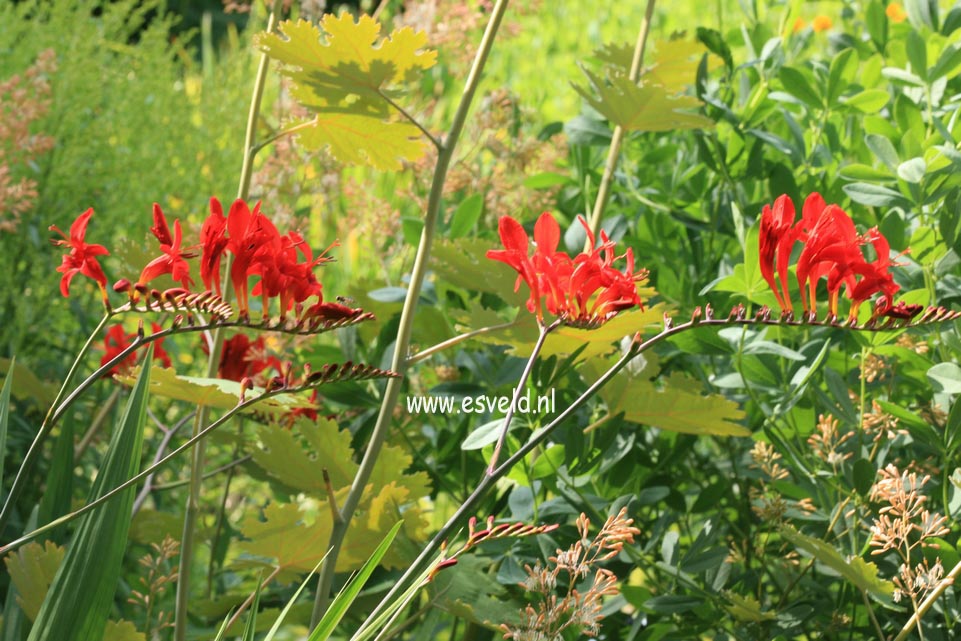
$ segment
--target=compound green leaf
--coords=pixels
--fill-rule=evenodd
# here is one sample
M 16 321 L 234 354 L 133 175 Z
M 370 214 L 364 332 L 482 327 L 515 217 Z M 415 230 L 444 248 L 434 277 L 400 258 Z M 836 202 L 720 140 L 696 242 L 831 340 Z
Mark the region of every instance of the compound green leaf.
M 65 549 L 49 540 L 42 545 L 36 542 L 29 543 L 7 556 L 4 560 L 12 583 L 16 590 L 16 601 L 29 620 L 33 621 L 36 617 L 65 553 Z
M 780 530 L 782 536 L 791 543 L 810 554 L 818 561 L 836 572 L 861 590 L 869 592 L 881 597 L 890 597 L 893 593 L 894 587 L 891 582 L 878 578 L 878 567 L 873 563 L 866 562 L 858 556 L 848 561 L 831 545 L 821 540 L 804 535 L 792 527 L 786 526 Z
M 706 395 L 702 394 L 698 383 L 677 373 L 660 380 L 660 387 L 652 380 L 659 371 L 656 360 L 652 354 L 646 353 L 638 358 L 647 358 L 646 366 L 641 372 L 623 371 L 602 387 L 599 393 L 612 415 L 623 413 L 625 420 L 640 424 L 649 425 L 670 431 L 699 435 L 732 436 L 750 436 L 750 430 L 735 422 L 743 419 L 745 415 L 738 405 L 721 395 L 714 394 Z M 606 364 L 595 360 L 585 364 L 584 369 L 594 381 L 606 368 Z
M 436 52 L 422 49 L 426 44 L 426 34 L 404 27 L 382 39 L 380 24 L 365 14 L 356 21 L 346 12 L 339 17 L 326 14 L 318 27 L 305 20 L 281 22 L 278 33 L 261 33 L 254 40 L 263 53 L 287 65 L 281 72 L 293 81 L 292 96 L 316 115 L 315 119 L 294 126 L 304 147 L 317 149 L 327 146 L 335 157 L 347 164 L 368 164 L 379 169 L 399 169 L 403 160 L 416 160 L 425 152 L 420 130 L 408 122 L 394 122 L 396 114 L 391 103 L 400 95 L 395 86 L 416 79 L 418 73 L 436 64 Z
M 764 621 L 774 620 L 777 618 L 775 613 L 762 611 L 759 601 L 752 596 L 742 596 L 729 592 L 725 592 L 725 597 L 731 602 L 730 605 L 725 606 L 729 613 L 740 621 L 757 623 Z
M 575 84 L 574 88 L 589 104 L 611 122 L 629 131 L 653 131 L 660 132 L 687 129 L 709 128 L 714 126 L 714 122 L 705 116 L 688 111 L 703 105 L 698 99 L 690 96 L 674 96 L 664 87 L 646 83 L 642 85 L 634 84 L 626 74 L 615 72 L 606 80 L 599 77 L 585 69 L 592 91 Z
M 108 621 L 103 637 L 103 641 L 145 641 L 145 635 L 138 631 L 133 623 L 129 621 L 121 620 L 119 621 Z
M 299 132 L 300 143 L 307 149 L 320 149 L 326 146 L 334 157 L 346 164 L 367 164 L 379 170 L 401 169 L 403 160 L 413 161 L 418 159 L 424 154 L 425 144 L 419 138 L 420 132 L 414 125 L 404 122 L 392 122 L 363 115 L 339 113 L 321 113 Z
M 172 368 L 168 369 L 157 366 L 152 369 L 150 377 L 150 390 L 151 394 L 217 409 L 230 409 L 236 407 L 239 402 L 241 387 L 238 382 L 229 380 L 178 375 Z M 315 406 L 306 398 L 287 394 L 281 394 L 263 400 L 250 407 L 248 411 L 264 412 L 262 411 L 285 412 L 297 408 L 311 408 Z M 117 376 L 117 380 L 130 385 L 139 373 L 139 368 L 135 368 L 129 376 Z M 247 391 L 247 398 L 251 398 L 263 393 L 263 389 L 255 387 Z
M 316 422 L 301 420 L 290 430 L 264 425 L 257 431 L 261 446 L 252 453 L 253 461 L 271 476 L 284 484 L 318 498 L 326 498 L 326 487 L 322 472 L 326 468 L 333 488 L 337 492 L 350 486 L 358 468 L 351 445 L 351 433 L 346 430 L 340 430 L 333 420 L 323 419 Z M 368 481 L 375 487 L 381 487 L 392 481 L 409 491 L 415 500 L 430 494 L 430 479 L 424 471 L 406 475 L 404 471 L 412 464 L 412 457 L 401 448 L 385 444 Z

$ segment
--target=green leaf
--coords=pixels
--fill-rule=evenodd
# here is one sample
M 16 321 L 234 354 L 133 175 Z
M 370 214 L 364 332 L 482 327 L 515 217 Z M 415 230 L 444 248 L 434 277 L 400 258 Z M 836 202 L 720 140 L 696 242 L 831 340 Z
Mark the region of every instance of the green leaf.
M 841 104 L 865 114 L 876 114 L 887 104 L 890 99 L 890 95 L 886 90 L 878 89 L 866 89 L 852 96 L 841 99 Z
M 386 171 L 402 169 L 404 161 L 417 161 L 423 154 L 427 146 L 420 139 L 420 130 L 408 122 L 391 122 L 356 114 L 324 113 L 298 126 L 297 134 L 300 142 L 307 150 L 317 150 L 327 147 L 330 153 L 342 163 L 356 165 L 367 164 L 376 169 Z
M 259 608 L 260 598 L 261 593 L 262 579 L 258 578 L 252 604 L 248 610 L 248 614 L 244 630 L 241 637 L 242 641 L 254 641 L 255 639 L 257 624 L 257 612 Z
M 338 490 L 351 486 L 359 466 L 354 461 L 354 453 L 351 446 L 352 434 L 347 430 L 341 430 L 333 420 L 321 419 L 317 421 L 298 420 L 291 429 L 280 429 L 272 425 L 259 426 L 257 432 L 261 446 L 252 452 L 252 460 L 272 477 L 290 487 L 319 498 L 326 498 L 327 494 L 323 473 L 326 467 L 333 489 Z M 425 472 L 405 473 L 414 461 L 404 448 L 387 444 L 383 446 L 369 481 L 376 489 L 392 481 L 409 491 L 413 501 L 430 495 L 431 487 L 429 476 Z
M 28 641 L 45 641 L 52 638 L 61 641 L 85 641 L 102 638 L 114 598 L 125 550 L 132 506 L 136 488 L 130 487 L 105 504 L 81 517 L 63 562 L 50 588 L 28 637 Z M 136 474 L 139 469 L 149 388 L 149 378 L 152 347 L 148 351 L 143 368 L 108 447 L 107 454 L 92 488 L 88 501 L 92 501 Z
M 241 522 L 240 529 L 247 540 L 239 545 L 245 552 L 271 561 L 267 565 L 281 568 L 282 581 L 292 579 L 296 573 L 310 570 L 325 555 L 332 524 L 327 487 L 322 474 L 326 468 L 338 505 L 344 500 L 358 468 L 351 447 L 351 434 L 328 419 L 314 423 L 302 419 L 290 430 L 282 430 L 272 426 L 262 426 L 257 432 L 263 447 L 254 450 L 253 460 L 273 478 L 296 490 L 308 492 L 314 499 L 307 510 L 295 504 L 272 503 L 264 510 L 264 518 L 252 515 Z M 342 571 L 358 568 L 371 552 L 373 545 L 398 518 L 405 522 L 405 545 L 398 545 L 384 560 L 389 567 L 402 567 L 414 546 L 408 542 L 422 540 L 426 534 L 426 527 L 416 503 L 430 494 L 430 479 L 424 472 L 407 474 L 402 471 L 411 466 L 412 458 L 401 448 L 385 444 L 378 458 L 358 508 L 358 514 L 351 522 L 344 545 L 338 557 L 337 570 Z M 247 559 L 239 561 L 240 565 L 264 565 L 259 561 Z
M 60 430 L 57 435 L 50 461 L 50 467 L 45 480 L 45 487 L 39 503 L 38 518 L 39 523 L 47 523 L 66 514 L 70 511 L 74 485 L 74 431 L 75 419 L 68 415 L 62 420 Z M 56 528 L 52 532 L 48 532 L 44 538 L 49 538 L 58 543 L 63 543 L 65 528 Z
M 9 409 L 13 377 L 12 369 L 15 370 L 15 360 L 13 360 L 4 381 L 3 387 L 0 391 L 0 487 L 3 487 L 4 461 L 6 458 L 6 444 L 8 427 Z
M 674 96 L 663 87 L 651 84 L 637 85 L 624 73 L 613 73 L 607 82 L 585 68 L 593 93 L 584 87 L 574 84 L 574 89 L 595 109 L 611 122 L 629 131 L 656 131 L 660 132 L 687 129 L 712 128 L 715 122 L 702 115 L 687 111 L 701 107 L 701 101 L 689 96 Z
M 21 363 L 15 363 L 13 359 L 0 358 L 0 373 L 7 374 L 13 370 L 13 380 L 11 392 L 13 398 L 24 400 L 35 400 L 39 406 L 47 407 L 51 405 L 56 397 L 57 390 L 48 384 L 44 383 L 29 369 Z
M 36 542 L 29 543 L 8 555 L 4 560 L 10 579 L 17 592 L 16 601 L 30 622 L 35 620 L 41 606 L 65 553 L 65 549 L 49 540 L 42 545 Z
M 930 79 L 933 81 L 943 77 L 952 77 L 956 75 L 961 65 L 961 45 L 954 44 L 945 48 L 930 71 Z M 959 7 L 959 15 L 961 15 L 961 7 Z
M 309 637 L 307 641 L 326 641 L 333 633 L 350 606 L 355 600 L 368 579 L 385 555 L 404 522 L 400 521 L 395 523 L 358 572 L 336 596 L 325 614 Z
M 498 439 L 504 425 L 504 418 L 499 418 L 483 424 L 474 429 L 464 440 L 461 445 L 461 450 L 478 450 L 495 443 Z M 521 425 L 521 421 L 513 417 L 508 432 Z
M 490 626 L 491 622 L 519 624 L 520 620 L 516 613 L 523 607 L 520 603 L 512 603 L 506 587 L 497 581 L 489 571 L 489 562 L 480 555 L 462 555 L 456 565 L 437 573 L 428 585 L 431 601 L 439 608 L 455 616 L 480 625 Z
M 450 238 L 454 239 L 466 236 L 476 225 L 483 211 L 484 201 L 483 195 L 478 193 L 470 196 L 463 200 L 458 206 L 452 216 L 448 234 Z
M 278 33 L 260 33 L 255 38 L 255 44 L 267 55 L 291 67 L 284 73 L 310 89 L 328 106 L 339 105 L 352 96 L 383 100 L 379 95 L 388 85 L 414 81 L 420 72 L 436 65 L 437 52 L 423 49 L 427 43 L 427 34 L 407 27 L 394 30 L 388 38 L 380 38 L 381 25 L 370 16 L 362 14 L 356 22 L 350 12 L 339 16 L 324 14 L 319 27 L 306 20 L 280 22 Z
M 321 20 L 320 28 L 305 20 L 281 22 L 278 33 L 263 33 L 256 36 L 255 43 L 265 54 L 287 65 L 281 72 L 293 81 L 292 96 L 317 115 L 314 120 L 295 126 L 302 144 L 311 150 L 327 146 L 336 158 L 348 164 L 368 164 L 379 169 L 400 169 L 403 160 L 416 160 L 425 152 L 420 130 L 409 122 L 394 122 L 396 115 L 391 104 L 399 95 L 394 86 L 415 80 L 420 73 L 436 64 L 436 52 L 423 50 L 427 40 L 426 34 L 405 27 L 393 31 L 388 38 L 380 38 L 381 27 L 372 17 L 363 14 L 356 22 L 349 12 L 337 17 L 329 13 Z
M 890 140 L 885 136 L 878 134 L 867 134 L 865 137 L 865 143 L 872 153 L 880 159 L 890 171 L 895 173 L 900 162 L 897 152 Z
M 885 14 L 885 7 L 881 0 L 871 0 L 866 7 L 865 16 L 865 25 L 872 41 L 879 52 L 883 52 L 886 46 L 888 33 L 888 20 Z
M 780 529 L 781 535 L 791 543 L 810 554 L 818 561 L 839 574 L 859 589 L 876 595 L 880 597 L 891 597 L 895 588 L 891 582 L 878 578 L 878 567 L 873 563 L 866 562 L 859 557 L 855 557 L 848 561 L 834 547 L 823 541 L 802 534 L 790 526 L 785 526 Z
M 778 76 L 782 84 L 785 91 L 796 97 L 809 106 L 816 109 L 822 108 L 824 104 L 823 98 L 814 88 L 811 84 L 807 76 L 799 69 L 785 66 L 781 68 Z
M 103 641 L 145 641 L 145 635 L 138 631 L 132 622 L 121 620 L 116 622 L 111 620 L 107 622 L 103 637 Z
M 881 207 L 900 207 L 904 209 L 910 208 L 911 204 L 901 193 L 892 189 L 878 185 L 858 182 L 844 185 L 843 190 L 854 202 L 868 206 Z
M 839 174 L 842 178 L 858 181 L 891 181 L 895 179 L 895 176 L 886 170 L 876 169 L 867 165 L 855 163 L 843 167 L 839 170 Z
M 834 56 L 830 65 L 827 87 L 827 100 L 829 105 L 837 105 L 841 95 L 848 86 L 852 83 L 857 72 L 858 60 L 854 50 L 849 48 Z
M 217 409 L 233 409 L 239 402 L 241 387 L 239 382 L 224 379 L 197 377 L 178 375 L 174 369 L 155 366 L 150 375 L 150 394 Z M 288 394 L 281 394 L 263 400 L 248 408 L 246 412 L 276 412 L 285 413 L 292 409 L 314 407 L 313 403 L 304 398 Z M 116 376 L 119 381 L 128 384 L 132 383 L 139 374 L 140 368 L 135 368 L 129 376 Z M 248 398 L 262 394 L 264 389 L 255 387 L 247 391 Z
M 927 376 L 932 382 L 935 391 L 951 394 L 957 394 L 961 393 L 961 367 L 954 363 L 947 362 L 938 364 L 930 368 L 927 372 Z
M 898 166 L 897 173 L 899 177 L 907 182 L 915 184 L 920 183 L 924 177 L 926 169 L 926 164 L 923 158 L 918 157 L 907 160 Z
M 923 38 L 916 31 L 912 30 L 908 32 L 906 39 L 906 52 L 908 60 L 912 67 L 912 71 L 924 81 L 927 82 L 927 59 L 926 44 Z
M 735 422 L 743 419 L 745 414 L 735 403 L 720 395 L 703 395 L 697 382 L 676 373 L 666 377 L 658 377 L 660 387 L 652 381 L 658 375 L 658 366 L 654 354 L 646 353 L 637 358 L 647 358 L 647 365 L 641 373 L 623 371 L 601 388 L 599 395 L 605 402 L 612 416 L 623 412 L 625 420 L 635 423 L 649 425 L 670 431 L 700 435 L 733 436 L 750 436 L 751 431 Z M 582 370 L 590 376 L 589 380 L 595 380 L 606 368 L 605 363 L 595 360 L 586 362 Z
M 494 293 L 513 306 L 521 306 L 529 295 L 522 283 L 520 290 L 514 292 L 518 274 L 507 265 L 486 258 L 486 252 L 493 248 L 490 240 L 477 238 L 462 238 L 452 241 L 438 239 L 431 252 L 431 269 L 446 283 L 472 291 Z
M 728 612 L 738 620 L 744 622 L 749 622 L 758 623 L 764 621 L 776 620 L 777 616 L 774 613 L 762 611 L 759 601 L 755 598 L 751 596 L 743 596 L 730 592 L 725 591 L 724 596 L 730 601 L 730 605 L 725 606 Z

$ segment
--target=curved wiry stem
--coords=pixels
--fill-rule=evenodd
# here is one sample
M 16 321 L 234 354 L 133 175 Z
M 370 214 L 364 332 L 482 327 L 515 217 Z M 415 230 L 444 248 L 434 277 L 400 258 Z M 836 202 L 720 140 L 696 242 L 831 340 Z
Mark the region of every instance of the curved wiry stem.
M 938 307 L 928 308 L 917 320 L 890 318 L 883 321 L 874 318 L 866 324 L 840 323 L 830 316 L 821 321 L 809 313 L 797 319 L 790 312 L 774 317 L 768 307 L 762 307 L 754 316 L 748 316 L 744 305 L 737 305 L 727 317 L 716 318 L 711 305 L 696 307 L 687 323 L 675 324 L 672 318 L 665 315 L 663 329 L 645 340 L 639 331 L 628 350 L 575 400 L 546 426 L 535 432 L 521 448 L 490 473 L 484 476 L 476 488 L 425 547 L 361 626 L 361 631 L 371 625 L 408 586 L 414 577 L 422 576 L 428 563 L 435 559 L 444 542 L 466 522 L 493 486 L 532 451 L 543 443 L 560 425 L 593 396 L 634 358 L 664 340 L 688 330 L 704 326 L 716 327 L 757 325 L 818 326 L 835 327 L 858 331 L 884 331 L 914 327 L 961 318 L 961 311 L 953 311 Z M 961 564 L 951 572 L 961 574 Z

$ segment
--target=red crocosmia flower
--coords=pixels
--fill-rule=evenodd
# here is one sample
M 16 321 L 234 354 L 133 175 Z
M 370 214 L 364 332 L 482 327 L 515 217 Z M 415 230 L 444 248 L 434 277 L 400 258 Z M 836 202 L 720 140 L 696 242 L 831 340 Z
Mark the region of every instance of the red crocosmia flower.
M 218 296 L 222 296 L 220 267 L 221 259 L 227 248 L 228 241 L 225 235 L 227 220 L 223 213 L 221 203 L 215 198 L 211 198 L 210 203 L 211 213 L 203 224 L 200 235 L 202 251 L 200 271 L 202 280 L 206 289 L 215 292 Z
M 789 309 L 793 307 L 788 289 L 788 266 L 792 248 L 797 234 L 794 228 L 795 211 L 793 203 L 789 197 L 783 195 L 775 201 L 773 209 L 766 204 L 762 210 L 759 234 L 759 245 L 760 267 L 762 275 L 774 293 L 778 303 L 782 309 Z M 781 291 L 775 286 L 775 267 L 781 286 Z M 805 214 L 808 210 L 809 198 L 805 205 Z
M 508 215 L 499 220 L 499 231 L 504 250 L 488 250 L 488 258 L 504 262 L 514 268 L 519 274 L 515 289 L 519 288 L 521 281 L 527 282 L 531 292 L 527 305 L 529 311 L 536 314 L 539 322 L 543 323 L 544 307 L 568 326 L 595 327 L 607 321 L 620 311 L 642 305 L 635 283 L 647 277 L 647 270 L 634 271 L 633 253 L 629 248 L 623 256 L 615 256 L 613 243 L 602 231 L 600 245 L 573 258 L 557 250 L 561 237 L 559 225 L 550 213 L 546 212 L 539 217 L 534 230 L 535 252 L 528 256 L 529 238 L 519 223 Z M 591 246 L 595 245 L 595 239 L 583 217 L 579 219 L 586 229 Z M 623 272 L 612 265 L 621 258 L 625 259 L 626 267 Z
M 179 220 L 175 220 L 173 237 L 171 234 L 165 217 L 159 205 L 155 203 L 153 207 L 154 226 L 151 231 L 160 242 L 160 248 L 164 255 L 153 260 L 144 267 L 138 282 L 143 285 L 164 274 L 171 274 L 172 280 L 180 282 L 185 289 L 189 289 L 193 282 L 189 274 L 189 266 L 185 259 L 193 258 L 196 254 L 191 252 L 185 252 L 181 249 L 182 233 Z
M 137 332 L 126 333 L 121 323 L 110 327 L 104 339 L 104 349 L 105 353 L 100 362 L 102 367 L 132 344 L 133 339 L 137 337 Z M 119 374 L 127 374 L 137 363 L 137 356 L 135 350 L 103 376 L 110 377 Z M 168 369 L 172 365 L 171 358 L 161 346 L 165 339 L 161 338 L 154 342 L 154 359 Z M 152 323 L 152 329 L 154 333 L 161 331 L 162 327 L 156 323 Z
M 52 224 L 49 229 L 56 232 L 62 236 L 63 240 L 55 239 L 51 240 L 55 245 L 66 246 L 71 248 L 69 253 L 63 256 L 62 264 L 56 269 L 63 274 L 60 285 L 61 294 L 65 297 L 69 297 L 69 285 L 75 274 L 80 273 L 94 280 L 98 285 L 105 301 L 107 297 L 106 288 L 107 278 L 97 260 L 97 256 L 109 255 L 109 251 L 103 246 L 98 244 L 86 244 L 85 239 L 86 228 L 95 211 L 91 207 L 78 217 L 71 225 L 69 237 L 56 226 Z
M 274 260 L 261 260 L 260 269 L 262 276 L 261 282 L 252 291 L 253 295 L 262 295 L 264 299 L 264 308 L 266 312 L 269 297 L 279 297 L 281 321 L 285 318 L 288 311 L 296 304 L 301 303 L 311 296 L 322 297 L 322 287 L 313 272 L 314 267 L 331 260 L 325 255 L 333 245 L 315 259 L 309 246 L 298 232 L 290 232 L 281 239 L 282 248 L 270 258 Z M 298 262 L 298 253 L 304 257 L 305 263 Z
M 794 224 L 794 206 L 786 195 L 779 197 L 772 208 L 765 206 L 761 215 L 759 242 L 759 260 L 762 274 L 774 293 L 782 310 L 792 310 L 787 284 L 788 263 L 795 241 L 803 244 L 797 261 L 796 274 L 804 310 L 810 313 L 816 312 L 816 290 L 821 279 L 826 278 L 830 313 L 837 316 L 839 297 L 842 286 L 851 302 L 849 317 L 856 318 L 860 305 L 878 293 L 882 295 L 876 315 L 892 310 L 891 315 L 914 312 L 903 305 L 893 306 L 893 296 L 900 290 L 889 270 L 895 263 L 891 260 L 889 243 L 875 227 L 863 235 L 858 234 L 851 218 L 837 205 L 828 205 L 819 194 L 813 193 L 805 201 L 801 220 Z M 871 243 L 876 254 L 875 261 L 866 261 L 860 246 Z M 780 285 L 779 291 L 774 278 L 775 268 Z
M 253 341 L 243 334 L 238 334 L 226 341 L 225 339 L 218 369 L 218 377 L 229 380 L 240 381 L 244 378 L 254 379 L 265 370 L 272 367 L 278 371 L 282 371 L 282 364 L 278 358 L 268 354 L 262 335 Z M 206 352 L 206 343 L 203 344 Z
M 242 317 L 249 316 L 248 293 L 248 278 L 253 275 L 263 275 L 265 263 L 269 265 L 273 263 L 282 249 L 281 237 L 273 223 L 260 212 L 260 203 L 256 204 L 252 212 L 243 200 L 238 199 L 232 205 L 227 218 L 227 228 L 229 233 L 228 248 L 234 257 L 230 276 L 237 298 L 239 310 Z

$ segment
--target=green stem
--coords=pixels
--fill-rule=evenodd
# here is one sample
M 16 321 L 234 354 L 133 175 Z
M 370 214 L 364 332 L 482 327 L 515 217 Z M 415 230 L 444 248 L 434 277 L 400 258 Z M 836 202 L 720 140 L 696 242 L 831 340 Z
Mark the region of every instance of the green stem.
M 205 455 L 205 442 L 200 441 L 192 453 L 189 474 L 190 481 L 181 542 L 175 606 L 174 641 L 186 641 L 189 599 L 190 575 L 194 552 L 194 536 L 199 513 Z M 238 189 L 238 198 L 246 200 L 248 195 L 253 172 L 253 162 L 259 148 L 255 146 L 257 123 L 259 117 L 269 64 L 269 57 L 262 53 L 255 78 L 247 121 L 244 144 L 244 153 Z M 206 376 L 211 378 L 217 374 L 225 332 L 224 327 L 218 327 L 214 333 L 209 355 Z M 210 411 L 205 405 L 198 409 L 194 426 L 194 436 L 198 437 Z M 281 0 L 274 0 L 265 31 L 272 32 L 281 9 Z M 226 302 L 230 294 L 230 279 L 223 293 Z M 225 269 L 229 273 L 232 260 L 227 259 Z
M 499 27 L 508 5 L 508 0 L 497 0 L 478 48 L 459 103 L 446 138 L 438 153 L 423 228 L 412 271 L 408 291 L 401 314 L 393 355 L 391 369 L 403 376 L 409 365 L 407 360 L 416 307 L 427 269 L 436 226 L 440 217 L 443 188 L 449 166 L 475 94 L 480 83 L 482 73 Z M 402 384 L 401 379 L 391 379 L 386 386 L 377 420 L 364 455 L 347 496 L 339 512 L 340 518 L 334 521 L 329 544 L 329 552 L 321 568 L 310 627 L 315 627 L 327 609 L 338 556 L 351 520 L 358 506 L 387 435 Z
M 505 442 L 515 410 L 520 396 L 525 387 L 537 357 L 549 333 L 561 324 L 560 320 L 556 320 L 548 326 L 539 325 L 540 333 L 514 391 L 512 402 L 505 415 L 501 432 L 492 454 L 491 460 L 486 474 L 491 475 L 496 468 L 500 452 Z
M 407 365 L 409 366 L 428 358 L 434 354 L 461 343 L 474 337 L 502 330 L 511 328 L 517 325 L 517 320 L 511 322 L 479 328 L 456 336 L 436 344 L 412 356 L 407 359 Z
M 0 547 L 0 557 L 9 552 L 32 540 L 41 534 L 73 520 L 105 503 L 126 489 L 139 483 L 178 456 L 200 442 L 214 430 L 226 423 L 237 414 L 263 400 L 282 394 L 295 393 L 315 388 L 316 384 L 292 388 L 281 388 L 267 392 L 240 403 L 174 450 L 136 475 L 87 504 L 68 514 L 58 518 Z
M 42 448 L 43 443 L 62 414 L 58 407 L 82 361 L 92 344 L 112 317 L 112 312 L 108 311 L 100 321 L 78 353 L 45 417 L 16 474 L 0 514 L 0 535 L 4 530 L 10 517 L 11 511 L 17 500 Z M 68 400 L 75 396 L 69 395 Z
M 604 171 L 595 200 L 589 223 L 591 230 L 596 237 L 600 229 L 603 213 L 609 197 L 620 153 L 621 146 L 626 133 L 623 127 L 617 125 L 614 130 L 605 165 Z M 636 84 L 639 80 L 655 4 L 655 0 L 648 0 L 635 45 L 629 76 L 630 80 Z

